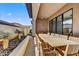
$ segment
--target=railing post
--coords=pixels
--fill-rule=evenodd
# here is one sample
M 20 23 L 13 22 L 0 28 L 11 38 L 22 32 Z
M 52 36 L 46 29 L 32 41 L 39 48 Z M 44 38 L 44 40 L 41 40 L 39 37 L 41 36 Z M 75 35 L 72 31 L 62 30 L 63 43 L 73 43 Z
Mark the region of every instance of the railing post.
M 35 47 L 35 55 L 38 56 L 39 56 L 39 47 L 38 38 L 36 37 L 34 37 L 34 41 Z

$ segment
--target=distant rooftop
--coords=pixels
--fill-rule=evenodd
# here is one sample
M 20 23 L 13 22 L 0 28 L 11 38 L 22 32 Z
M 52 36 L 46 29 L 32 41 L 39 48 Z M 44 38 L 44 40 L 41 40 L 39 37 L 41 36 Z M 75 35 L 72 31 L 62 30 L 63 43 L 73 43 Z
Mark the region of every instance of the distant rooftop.
M 9 25 L 10 26 L 19 27 L 19 26 L 8 22 L 1 20 L 0 19 L 0 24 Z

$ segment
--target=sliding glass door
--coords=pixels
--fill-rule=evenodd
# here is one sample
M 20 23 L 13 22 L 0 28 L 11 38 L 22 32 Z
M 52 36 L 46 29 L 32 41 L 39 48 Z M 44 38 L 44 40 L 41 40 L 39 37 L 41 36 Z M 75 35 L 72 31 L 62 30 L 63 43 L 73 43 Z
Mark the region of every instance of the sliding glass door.
M 72 35 L 73 30 L 72 27 L 73 23 L 72 25 L 73 15 L 73 10 L 71 9 L 67 11 L 56 17 L 49 22 L 51 24 L 49 25 L 50 29 L 49 27 L 51 34 L 53 32 L 54 33 L 67 35 L 70 33 Z
M 61 15 L 57 17 L 57 32 L 58 34 L 62 34 L 62 15 Z
M 52 23 L 53 22 L 49 21 L 49 33 L 53 32 L 52 31 Z
M 70 10 L 66 12 L 63 14 L 63 34 L 67 35 L 67 34 L 71 33 L 69 34 L 72 34 L 72 10 Z
M 53 25 L 52 29 L 53 33 L 56 33 L 56 18 L 53 19 L 53 24 L 51 25 Z

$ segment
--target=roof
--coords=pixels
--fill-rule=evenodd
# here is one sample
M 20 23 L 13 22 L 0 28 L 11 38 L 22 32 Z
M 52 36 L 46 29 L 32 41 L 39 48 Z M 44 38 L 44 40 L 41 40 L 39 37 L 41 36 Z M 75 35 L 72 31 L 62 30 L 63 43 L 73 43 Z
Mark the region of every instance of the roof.
M 26 3 L 26 7 L 30 18 L 32 18 L 32 3 Z
M 20 27 L 18 26 L 13 24 L 2 20 L 0 20 L 0 24 L 8 25 L 11 26 L 16 27 Z

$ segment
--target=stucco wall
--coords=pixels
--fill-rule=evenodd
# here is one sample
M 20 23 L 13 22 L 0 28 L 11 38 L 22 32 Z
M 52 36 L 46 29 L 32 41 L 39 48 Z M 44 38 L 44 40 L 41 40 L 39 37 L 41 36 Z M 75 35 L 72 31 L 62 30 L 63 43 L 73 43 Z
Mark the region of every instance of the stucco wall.
M 24 35 L 30 34 L 29 33 L 31 29 L 32 29 L 30 25 L 29 27 L 27 26 L 23 28 L 24 30 Z
M 39 33 L 47 33 L 48 31 L 48 21 L 44 19 L 44 20 L 39 19 L 37 20 L 36 21 L 36 32 Z
M 21 30 L 21 28 L 17 27 L 15 27 L 7 25 L 0 24 L 0 31 L 8 32 L 14 34 L 14 31 L 17 29 Z
M 65 5 L 67 4 L 65 3 L 41 3 L 39 12 L 38 17 L 41 18 L 47 18 L 53 14 Z

